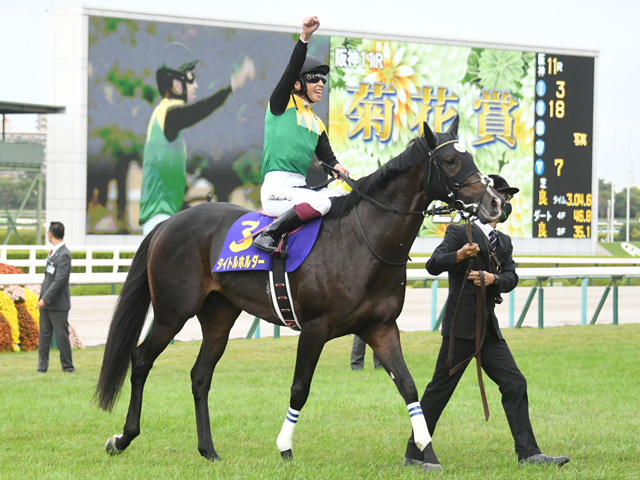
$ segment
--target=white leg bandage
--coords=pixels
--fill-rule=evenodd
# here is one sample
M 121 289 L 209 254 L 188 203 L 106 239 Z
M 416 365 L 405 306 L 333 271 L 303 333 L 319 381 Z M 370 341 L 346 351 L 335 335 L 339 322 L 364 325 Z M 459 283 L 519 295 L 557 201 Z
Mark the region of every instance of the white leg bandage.
M 419 402 L 415 402 L 407 405 L 407 407 L 409 412 L 413 430 L 415 445 L 422 451 L 431 441 L 431 437 L 429 433 L 425 419 Z
M 300 412 L 291 408 L 289 408 L 286 416 L 281 430 L 277 438 L 277 444 L 279 451 L 283 452 L 287 450 L 292 450 L 292 445 L 293 435 L 298 418 Z

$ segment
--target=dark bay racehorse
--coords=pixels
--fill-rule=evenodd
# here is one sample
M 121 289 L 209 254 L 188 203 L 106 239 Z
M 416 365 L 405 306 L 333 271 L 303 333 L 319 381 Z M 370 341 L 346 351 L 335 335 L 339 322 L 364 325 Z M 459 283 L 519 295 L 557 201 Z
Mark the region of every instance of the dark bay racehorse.
M 423 135 L 412 140 L 405 151 L 372 174 L 357 181 L 354 193 L 334 199 L 330 212 L 325 216 L 317 241 L 307 259 L 289 278 L 294 307 L 301 326 L 289 409 L 276 443 L 284 459 L 292 455 L 293 433 L 298 416 L 308 397 L 313 374 L 325 343 L 336 337 L 356 333 L 370 346 L 393 381 L 408 407 L 416 441 L 425 454 L 425 463 L 438 464 L 418 401 L 418 392 L 402 356 L 397 320 L 404 303 L 408 254 L 430 203 L 435 199 L 451 202 L 455 199 L 477 206 L 477 214 L 484 222 L 492 221 L 501 215 L 502 202 L 485 177 L 480 176 L 471 156 L 456 141 L 458 122 L 457 116 L 446 133 L 434 134 L 425 122 Z M 121 453 L 140 432 L 140 418 L 144 384 L 155 360 L 190 318 L 197 315 L 203 332 L 202 348 L 190 373 L 195 404 L 199 452 L 209 460 L 219 459 L 212 440 L 208 404 L 208 395 L 214 370 L 225 349 L 232 326 L 243 310 L 273 324 L 280 324 L 269 290 L 268 272 L 262 271 L 212 273 L 227 232 L 235 220 L 248 211 L 240 206 L 223 203 L 206 203 L 183 211 L 159 225 L 143 240 L 134 258 L 111 322 L 96 394 L 101 409 L 112 410 L 131 363 L 131 397 L 123 433 L 107 440 L 107 453 Z M 153 325 L 146 339 L 137 347 L 150 302 L 154 313 Z

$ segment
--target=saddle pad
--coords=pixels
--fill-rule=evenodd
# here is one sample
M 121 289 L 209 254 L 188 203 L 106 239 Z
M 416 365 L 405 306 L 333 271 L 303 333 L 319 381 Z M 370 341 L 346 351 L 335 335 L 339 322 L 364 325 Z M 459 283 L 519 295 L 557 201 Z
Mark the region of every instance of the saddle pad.
M 272 258 L 270 254 L 253 246 L 251 238 L 246 238 L 273 222 L 274 218 L 262 214 L 258 212 L 250 212 L 239 218 L 228 231 L 222 250 L 212 270 L 214 272 L 222 272 L 246 270 L 272 270 Z M 288 235 L 288 255 L 286 259 L 286 272 L 293 272 L 300 266 L 311 250 L 315 242 L 322 222 L 322 216 L 303 224 L 298 230 Z

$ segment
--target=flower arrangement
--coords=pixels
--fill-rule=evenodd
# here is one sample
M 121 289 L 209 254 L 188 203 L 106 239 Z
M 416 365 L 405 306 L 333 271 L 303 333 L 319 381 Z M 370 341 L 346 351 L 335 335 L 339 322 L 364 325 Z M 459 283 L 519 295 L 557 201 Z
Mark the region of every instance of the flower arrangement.
M 20 335 L 20 342 L 22 350 L 28 351 L 33 350 L 37 350 L 39 338 L 39 331 L 24 302 L 15 304 L 18 315 Z
M 41 285 L 20 286 L 16 285 L 0 285 L 0 352 L 26 350 L 36 350 L 39 342 L 39 328 L 40 312 L 37 306 L 39 300 Z M 73 326 L 69 325 L 69 335 L 72 348 L 85 348 Z M 25 273 L 20 269 L 0 262 L 0 274 L 20 274 Z
M 10 348 L 4 348 L 4 335 L 2 326 L 0 326 L 0 351 L 36 350 L 38 346 L 39 334 L 39 313 L 37 306 L 39 295 L 25 287 L 17 285 L 0 285 L 0 312 L 10 328 L 11 343 Z M 23 269 L 0 263 L 0 273 L 7 274 L 23 274 Z
M 0 288 L 6 292 L 14 303 L 25 302 L 25 294 L 24 290 L 21 286 L 17 285 L 9 285 L 7 286 L 0 286 Z
M 20 335 L 18 313 L 15 304 L 7 292 L 0 290 L 0 312 L 5 320 L 11 328 L 13 351 L 19 351 Z
M 12 330 L 8 322 L 0 312 L 0 352 L 11 351 L 13 350 Z
M 40 287 L 39 285 L 35 286 L 30 286 L 28 285 L 24 287 L 25 300 L 25 304 L 28 311 L 39 330 L 39 322 L 40 312 L 37 306 L 38 300 L 39 302 Z M 36 289 L 31 287 L 38 287 Z
M 39 313 L 37 306 L 39 294 L 19 285 L 0 285 L 0 313 L 9 327 L 9 332 L 11 340 L 10 348 L 4 348 L 4 336 L 3 329 L 0 325 L 0 351 L 37 350 L 39 335 Z M 7 274 L 22 274 L 24 270 L 9 265 L 0 263 L 0 273 Z
M 76 331 L 70 323 L 69 326 L 69 334 L 70 344 L 72 349 L 74 348 L 85 349 L 85 347 Z
M 24 274 L 24 272 L 22 269 L 6 264 L 0 263 L 0 274 Z

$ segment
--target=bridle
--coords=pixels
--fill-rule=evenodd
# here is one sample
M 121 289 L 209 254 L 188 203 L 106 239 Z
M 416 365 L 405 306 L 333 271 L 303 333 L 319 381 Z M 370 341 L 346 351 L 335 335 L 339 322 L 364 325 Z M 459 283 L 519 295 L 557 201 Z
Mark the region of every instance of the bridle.
M 456 143 L 455 138 L 427 151 L 427 164 L 424 169 L 423 180 L 423 187 L 425 192 L 441 189 L 443 184 L 446 189 L 445 194 L 451 201 L 442 207 L 433 207 L 418 211 L 397 209 L 386 205 L 374 199 L 360 190 L 354 181 L 348 176 L 325 163 L 321 162 L 324 167 L 337 175 L 350 186 L 352 190 L 365 200 L 384 211 L 396 214 L 430 216 L 450 213 L 456 210 L 471 216 L 477 216 L 480 205 L 488 187 L 493 185 L 493 181 L 490 177 L 481 175 L 477 168 L 471 172 L 462 171 L 451 177 L 446 173 L 439 157 L 435 154 L 444 147 Z M 460 189 L 482 181 L 484 188 L 477 203 L 468 204 L 456 199 L 456 194 Z M 393 262 L 385 259 L 376 253 L 368 239 L 357 212 L 357 208 L 354 208 L 354 215 L 361 234 L 368 248 L 375 258 L 384 263 L 394 266 L 406 266 L 409 257 L 403 262 Z M 415 142 L 424 152 L 426 141 L 423 137 L 418 137 Z M 479 178 L 468 182 L 463 182 L 473 174 L 477 174 Z M 436 185 L 431 185 L 437 177 L 439 181 Z M 327 184 L 336 179 L 332 177 Z M 457 178 L 464 175 L 463 179 Z M 432 174 L 435 168 L 436 174 Z
M 454 139 L 446 142 L 427 152 L 429 159 L 428 164 L 423 173 L 424 192 L 440 190 L 444 184 L 447 190 L 443 193 L 451 200 L 446 207 L 440 207 L 441 211 L 449 213 L 454 210 L 467 213 L 473 216 L 477 216 L 480 205 L 488 187 L 493 185 L 493 181 L 490 177 L 481 174 L 477 168 L 472 172 L 461 171 L 457 173 L 453 178 L 446 174 L 440 158 L 436 154 L 439 150 L 448 145 L 457 143 L 458 141 Z M 485 185 L 477 203 L 466 204 L 460 200 L 456 199 L 457 192 L 462 188 L 480 182 Z M 436 169 L 437 179 L 440 181 L 435 185 L 431 185 L 434 179 L 433 171 L 434 167 Z M 475 180 L 464 182 L 464 180 L 474 174 L 478 174 L 478 178 Z M 424 146 L 419 142 L 421 148 Z M 421 137 L 420 140 L 424 141 Z

